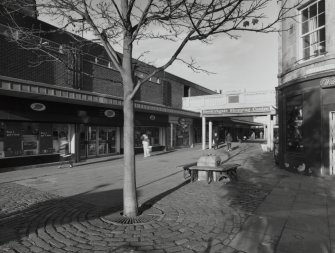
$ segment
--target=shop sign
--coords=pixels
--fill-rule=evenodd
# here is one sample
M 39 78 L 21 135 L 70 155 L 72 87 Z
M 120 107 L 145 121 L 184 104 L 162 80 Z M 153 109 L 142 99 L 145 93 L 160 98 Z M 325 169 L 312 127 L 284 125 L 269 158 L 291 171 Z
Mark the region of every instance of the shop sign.
M 37 111 L 43 111 L 47 108 L 46 107 L 44 104 L 40 103 L 32 103 L 30 106 L 32 110 Z
M 328 88 L 335 87 L 335 77 L 327 77 L 329 78 L 324 78 L 320 80 L 320 84 L 321 88 Z
M 105 110 L 104 113 L 105 116 L 109 118 L 111 118 L 115 117 L 115 111 L 111 110 Z
M 253 113 L 266 112 L 270 112 L 271 110 L 272 109 L 268 106 L 264 106 L 260 107 L 252 107 L 238 108 L 234 108 L 216 109 L 205 110 L 204 109 L 203 114 L 218 115 L 226 113 Z

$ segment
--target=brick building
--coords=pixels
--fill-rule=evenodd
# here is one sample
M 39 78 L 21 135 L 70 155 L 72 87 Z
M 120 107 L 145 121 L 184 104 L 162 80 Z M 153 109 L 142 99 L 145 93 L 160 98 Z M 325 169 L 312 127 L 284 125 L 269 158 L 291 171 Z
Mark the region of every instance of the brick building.
M 335 145 L 335 63 L 335 0 L 306 0 L 296 9 L 291 10 L 297 15 L 297 20 L 289 19 L 282 23 L 283 32 L 279 38 L 279 85 L 277 89 L 279 111 L 280 167 L 308 174 L 322 175 L 335 173 L 335 155 L 334 151 Z
M 19 24 L 28 28 L 37 27 L 43 31 L 35 39 L 57 52 L 62 61 L 41 61 L 41 55 L 36 54 L 31 50 L 22 49 L 15 41 L 15 37 L 21 34 L 9 29 L 10 24 L 5 16 L 0 16 L 0 167 L 16 166 L 41 163 L 55 162 L 59 160 L 60 137 L 65 135 L 69 143 L 69 150 L 75 157 L 76 161 L 96 157 L 113 155 L 123 152 L 122 135 L 123 120 L 122 103 L 123 90 L 121 76 L 113 67 L 102 47 L 80 38 L 79 42 L 68 34 L 56 32 L 54 27 L 35 18 L 37 13 L 33 10 L 25 10 L 24 15 L 16 14 L 16 19 Z M 143 85 L 136 95 L 135 108 L 135 148 L 137 152 L 142 152 L 140 136 L 144 133 L 148 133 L 154 150 L 183 146 L 188 146 L 201 141 L 201 123 L 198 113 L 182 110 L 182 97 L 211 94 L 215 92 L 166 72 L 162 72 Z M 136 76 L 141 79 L 154 67 L 140 62 L 135 62 L 137 67 Z

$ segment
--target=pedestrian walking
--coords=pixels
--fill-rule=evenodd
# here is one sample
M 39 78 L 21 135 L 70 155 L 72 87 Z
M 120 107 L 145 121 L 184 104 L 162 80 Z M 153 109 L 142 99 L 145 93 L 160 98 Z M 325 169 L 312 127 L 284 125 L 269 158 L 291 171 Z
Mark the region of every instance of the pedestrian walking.
M 215 131 L 213 139 L 214 143 L 214 149 L 218 149 L 219 141 L 219 137 L 217 133 Z
M 64 166 L 62 165 L 69 164 L 70 169 L 71 168 L 73 167 L 72 155 L 69 151 L 69 142 L 68 142 L 66 134 L 63 132 L 61 132 L 60 135 L 60 146 L 59 150 L 60 156 L 60 164 L 58 168 L 60 168 Z
M 144 158 L 148 157 L 150 156 L 150 152 L 149 139 L 147 134 L 144 134 L 141 136 L 143 148 L 144 154 Z
M 228 132 L 226 136 L 227 150 L 227 151 L 231 151 L 232 149 L 231 148 L 232 142 L 232 138 L 229 132 Z

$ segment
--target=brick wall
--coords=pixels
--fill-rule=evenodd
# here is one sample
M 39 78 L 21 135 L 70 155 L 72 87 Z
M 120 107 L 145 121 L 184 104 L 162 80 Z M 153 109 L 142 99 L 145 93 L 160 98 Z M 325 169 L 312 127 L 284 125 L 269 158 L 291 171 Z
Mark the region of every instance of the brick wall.
M 0 35 L 0 50 L 1 54 L 0 61 L 0 75 L 32 81 L 62 86 L 68 86 L 68 75 L 67 71 L 65 67 L 62 63 L 54 62 L 47 62 L 41 63 L 34 54 L 26 50 L 18 48 L 15 44 L 6 40 L 6 37 Z M 33 66 L 34 62 L 40 62 L 38 66 Z
M 123 96 L 123 89 L 121 76 L 117 71 L 106 66 L 102 66 L 91 61 L 83 60 L 79 54 L 77 57 L 77 72 L 70 71 L 63 63 L 54 61 L 42 62 L 37 66 L 33 67 L 31 65 L 32 62 L 37 62 L 37 56 L 31 52 L 20 48 L 15 44 L 6 40 L 6 37 L 0 35 L 0 50 L 1 54 L 0 61 L 0 75 L 26 80 L 55 85 L 73 88 L 79 88 L 86 91 L 94 92 L 121 97 Z M 180 78 L 161 78 L 160 83 L 150 82 L 144 83 L 136 96 L 137 100 L 161 104 L 178 108 L 182 108 L 182 98 L 184 94 L 184 85 L 188 86 L 193 83 Z M 194 84 L 194 86 L 190 86 L 190 90 L 191 96 L 210 94 L 203 88 Z M 68 57 L 69 61 L 74 58 Z
M 163 86 L 160 84 L 155 83 L 151 82 L 147 82 L 142 85 L 139 94 L 140 92 L 140 100 L 143 101 L 155 103 L 159 104 L 163 104 Z
M 99 93 L 121 97 L 123 96 L 123 91 L 122 80 L 120 74 L 116 71 L 103 66 L 98 65 L 90 62 L 84 61 L 83 64 L 83 78 L 82 89 L 86 91 L 96 92 Z

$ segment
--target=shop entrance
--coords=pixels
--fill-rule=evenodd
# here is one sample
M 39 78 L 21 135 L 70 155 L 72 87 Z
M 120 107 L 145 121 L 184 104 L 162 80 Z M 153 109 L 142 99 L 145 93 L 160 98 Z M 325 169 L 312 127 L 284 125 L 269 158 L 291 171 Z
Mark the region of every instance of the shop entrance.
M 86 126 L 80 133 L 79 143 L 80 149 L 80 159 L 84 159 L 92 157 L 102 156 L 116 153 L 116 136 L 117 130 L 116 128 L 106 127 L 90 126 Z
M 330 122 L 329 120 L 330 127 L 329 125 L 330 133 L 329 148 L 330 160 L 330 164 L 329 168 L 330 172 L 331 175 L 335 174 L 335 112 L 330 112 Z

